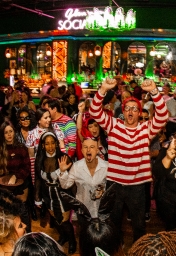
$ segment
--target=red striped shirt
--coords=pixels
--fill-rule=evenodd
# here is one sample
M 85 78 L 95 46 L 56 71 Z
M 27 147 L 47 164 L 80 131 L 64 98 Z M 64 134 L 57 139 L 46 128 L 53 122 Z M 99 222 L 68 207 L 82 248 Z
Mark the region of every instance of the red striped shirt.
M 106 131 L 108 135 L 108 159 L 109 165 L 108 170 L 107 179 L 112 180 L 121 184 L 128 185 L 132 185 L 141 184 L 145 182 L 152 181 L 151 169 L 150 162 L 149 145 L 150 141 L 161 129 L 165 124 L 167 120 L 168 116 L 167 108 L 160 94 L 153 96 L 153 101 L 155 105 L 155 114 L 152 120 L 142 123 L 143 124 L 138 123 L 137 127 L 133 128 L 129 128 L 124 125 L 124 121 L 120 119 L 109 116 L 102 109 L 102 101 L 104 96 L 97 92 L 91 104 L 89 111 L 91 115 Z

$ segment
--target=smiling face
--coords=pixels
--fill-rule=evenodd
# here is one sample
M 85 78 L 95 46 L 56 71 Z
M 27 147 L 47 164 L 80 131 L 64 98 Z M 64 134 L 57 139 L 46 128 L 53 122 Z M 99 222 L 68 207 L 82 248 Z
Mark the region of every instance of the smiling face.
M 13 127 L 12 128 L 9 124 L 4 130 L 4 136 L 6 144 L 13 144 L 15 133 Z
M 30 123 L 30 118 L 28 113 L 24 111 L 25 112 L 21 112 L 19 118 L 19 122 L 21 126 L 21 127 L 25 127 L 25 128 L 29 127 Z
M 123 112 L 125 120 L 125 124 L 127 127 L 134 128 L 138 125 L 138 122 L 140 114 L 139 110 L 138 105 L 135 101 L 130 101 L 125 104 L 124 112 L 123 110 Z
M 91 163 L 96 159 L 97 154 L 99 150 L 98 149 L 98 145 L 97 141 L 95 141 L 91 139 L 86 139 L 88 140 L 84 140 L 82 144 L 82 153 L 86 161 L 86 162 Z
M 94 137 L 98 137 L 100 133 L 100 129 L 99 125 L 95 122 L 93 123 L 88 125 L 88 129 L 92 136 Z
M 49 155 L 53 155 L 55 153 L 56 149 L 56 142 L 54 138 L 52 137 L 54 136 L 48 135 L 45 139 L 44 144 L 43 142 L 43 147 L 44 147 L 46 151 Z
M 41 118 L 38 123 L 40 128 L 48 128 L 50 126 L 51 120 L 50 112 L 48 111 L 46 112 L 45 112 Z

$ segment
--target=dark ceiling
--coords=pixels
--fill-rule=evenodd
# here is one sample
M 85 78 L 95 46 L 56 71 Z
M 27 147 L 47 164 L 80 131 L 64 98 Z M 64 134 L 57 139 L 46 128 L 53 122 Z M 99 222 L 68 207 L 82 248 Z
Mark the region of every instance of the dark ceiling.
M 103 0 L 95 2 L 95 0 L 0 0 L 0 15 L 6 15 L 11 14 L 9 15 L 14 15 L 18 14 L 22 12 L 30 12 L 28 11 L 39 13 L 37 14 L 47 13 L 45 14 L 50 13 L 50 14 L 55 12 L 62 9 L 73 8 L 90 7 L 97 6 L 108 6 L 110 1 L 112 2 L 112 6 L 133 7 L 131 8 L 140 7 L 158 7 L 162 8 L 172 7 L 176 7 L 176 0 L 121 0 Z

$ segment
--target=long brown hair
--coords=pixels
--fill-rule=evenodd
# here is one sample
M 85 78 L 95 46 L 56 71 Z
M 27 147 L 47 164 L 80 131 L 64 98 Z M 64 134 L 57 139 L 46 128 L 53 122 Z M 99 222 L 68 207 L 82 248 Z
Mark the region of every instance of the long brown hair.
M 7 165 L 7 160 L 8 154 L 6 144 L 4 133 L 4 131 L 7 126 L 11 126 L 13 129 L 15 133 L 15 130 L 11 122 L 7 120 L 5 122 L 4 121 L 0 127 L 0 160 L 1 158 L 0 165 L 0 175 L 7 174 L 8 174 Z M 16 136 L 14 136 L 13 145 L 16 146 L 20 143 L 18 141 L 16 137 Z

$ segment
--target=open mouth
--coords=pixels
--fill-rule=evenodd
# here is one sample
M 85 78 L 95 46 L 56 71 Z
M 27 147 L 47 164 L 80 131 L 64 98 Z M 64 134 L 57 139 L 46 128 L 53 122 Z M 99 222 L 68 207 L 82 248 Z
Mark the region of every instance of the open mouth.
M 133 115 L 129 114 L 128 117 L 129 120 L 132 120 L 133 119 Z
M 91 161 L 91 157 L 92 157 L 91 153 L 87 153 L 86 155 L 87 161 Z

